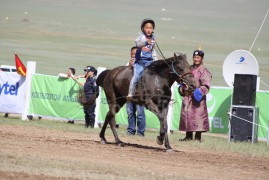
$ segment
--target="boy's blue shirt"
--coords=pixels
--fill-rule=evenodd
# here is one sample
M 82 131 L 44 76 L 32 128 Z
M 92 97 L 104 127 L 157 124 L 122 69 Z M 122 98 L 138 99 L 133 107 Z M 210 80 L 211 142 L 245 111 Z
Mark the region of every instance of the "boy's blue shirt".
M 137 38 L 135 41 L 137 47 L 136 56 L 135 54 L 136 62 L 139 63 L 139 61 L 149 61 L 158 60 L 157 57 L 155 49 L 154 51 L 155 40 L 155 36 L 154 38 L 153 34 L 151 38 L 152 40 L 151 44 L 148 44 L 148 39 L 144 33 L 141 33 Z M 148 64 L 147 62 L 144 63 Z

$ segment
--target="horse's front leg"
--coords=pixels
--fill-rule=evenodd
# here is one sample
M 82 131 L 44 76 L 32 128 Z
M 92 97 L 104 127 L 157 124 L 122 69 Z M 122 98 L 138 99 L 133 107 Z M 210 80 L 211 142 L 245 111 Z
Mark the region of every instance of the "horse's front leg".
M 167 129 L 167 119 L 165 116 L 161 121 L 160 136 L 157 137 L 157 142 L 160 146 L 161 145 L 163 144 L 163 140 L 164 140 L 165 146 L 167 150 L 167 152 L 173 151 L 172 150 L 172 148 L 171 148 L 168 136 Z
M 168 138 L 167 128 L 166 128 L 166 133 L 165 133 L 165 146 L 167 150 L 167 152 L 170 152 L 172 149 L 170 145 L 169 138 Z M 167 126 L 166 126 L 167 127 Z
M 167 120 L 168 106 L 168 100 L 161 101 L 161 103 L 154 103 L 151 98 L 147 103 L 147 108 L 155 114 L 158 118 L 160 122 L 160 135 L 159 137 L 158 135 L 156 140 L 158 145 L 163 145 L 163 141 L 165 140 L 165 146 L 167 149 L 168 150 L 172 150 L 172 149 L 169 142 L 167 132 Z M 162 106 L 157 106 L 157 104 L 159 104 Z
M 168 107 L 165 108 L 161 111 L 159 111 L 163 113 L 159 116 L 160 124 L 160 136 L 157 137 L 157 143 L 160 145 L 162 145 L 164 140 L 165 142 L 165 146 L 167 150 L 167 151 L 171 151 L 172 149 L 170 145 L 167 131 L 167 117 Z

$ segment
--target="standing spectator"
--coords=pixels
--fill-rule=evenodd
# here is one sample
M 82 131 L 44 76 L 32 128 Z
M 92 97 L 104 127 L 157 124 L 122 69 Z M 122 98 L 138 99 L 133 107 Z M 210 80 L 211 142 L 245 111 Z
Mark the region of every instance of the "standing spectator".
M 74 80 L 82 86 L 84 87 L 84 93 L 87 101 L 89 101 L 92 96 L 97 90 L 96 83 L 94 77 L 95 76 L 97 75 L 97 70 L 92 66 L 88 66 L 86 67 L 88 68 L 84 69 L 85 73 L 86 82 L 82 83 L 83 82 L 78 81 L 76 77 L 73 77 Z M 95 121 L 95 110 L 96 104 L 94 101 L 93 105 L 90 106 L 90 105 L 84 107 L 85 121 L 85 127 L 87 128 L 90 126 L 92 128 L 94 127 Z
M 75 72 L 75 68 L 68 68 L 67 75 L 68 78 L 72 77 L 73 75 L 74 77 L 76 70 Z
M 74 76 L 75 74 L 75 68 L 68 68 L 67 73 L 68 74 L 60 73 L 58 75 L 59 77 L 64 78 L 70 78 Z
M 74 77 L 76 70 L 75 72 L 75 68 L 68 68 L 67 75 L 68 78 Z M 74 124 L 74 120 L 70 120 L 66 123 Z
M 69 69 L 68 67 L 67 74 L 59 73 L 59 75 L 57 76 L 64 78 L 74 78 L 75 72 L 76 74 L 75 68 L 70 67 Z M 75 79 L 81 78 L 85 78 L 85 75 L 80 75 L 75 77 L 77 78 Z M 74 120 L 68 120 L 68 122 L 66 123 L 74 124 Z
M 144 136 L 145 128 L 146 125 L 145 118 L 144 106 L 139 105 L 132 102 L 127 102 L 126 105 L 128 116 L 128 123 L 127 134 L 130 135 L 135 135 L 136 131 L 136 123 L 137 125 L 137 135 L 140 136 Z M 131 50 L 131 58 L 128 64 L 130 66 L 132 66 L 134 64 L 135 60 L 135 56 L 137 48 L 138 47 L 132 47 Z M 137 115 L 136 113 L 137 111 Z
M 200 50 L 195 50 L 193 54 L 193 65 L 191 65 L 191 70 L 194 76 L 196 83 L 197 87 L 193 94 L 189 94 L 184 90 L 184 85 L 180 85 L 179 90 L 180 95 L 183 96 L 182 103 L 180 120 L 180 124 L 179 131 L 186 131 L 186 136 L 184 139 L 180 139 L 180 141 L 186 141 L 193 140 L 193 132 L 195 132 L 195 140 L 201 141 L 201 136 L 202 132 L 207 132 L 209 129 L 208 115 L 207 108 L 206 99 L 206 95 L 209 91 L 211 83 L 212 77 L 211 73 L 208 70 L 203 64 L 204 52 Z

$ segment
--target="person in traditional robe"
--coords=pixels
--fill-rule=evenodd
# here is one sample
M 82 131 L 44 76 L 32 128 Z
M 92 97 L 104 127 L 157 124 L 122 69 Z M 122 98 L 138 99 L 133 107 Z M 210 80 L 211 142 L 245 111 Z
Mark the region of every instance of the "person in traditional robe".
M 204 52 L 200 50 L 195 50 L 193 54 L 193 65 L 190 67 L 195 79 L 196 83 L 196 87 L 197 87 L 193 93 L 189 94 L 183 84 L 179 85 L 179 92 L 182 97 L 183 95 L 182 102 L 181 113 L 179 127 L 179 131 L 186 131 L 186 137 L 183 139 L 178 139 L 181 141 L 186 141 L 193 140 L 193 132 L 195 132 L 194 140 L 201 142 L 201 138 L 202 132 L 206 132 L 209 131 L 209 122 L 207 109 L 206 98 L 206 94 L 209 92 L 212 78 L 212 76 L 208 69 L 204 66 L 203 62 L 204 56 Z

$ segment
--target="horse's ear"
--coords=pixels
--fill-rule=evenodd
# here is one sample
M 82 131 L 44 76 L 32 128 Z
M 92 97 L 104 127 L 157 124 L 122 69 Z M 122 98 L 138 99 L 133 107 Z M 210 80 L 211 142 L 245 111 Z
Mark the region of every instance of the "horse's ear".
M 174 60 L 173 58 L 174 62 L 177 58 L 176 53 L 174 53 Z
M 179 56 L 177 56 L 180 60 L 184 60 L 185 59 L 186 61 L 187 57 L 186 54 L 179 53 Z

